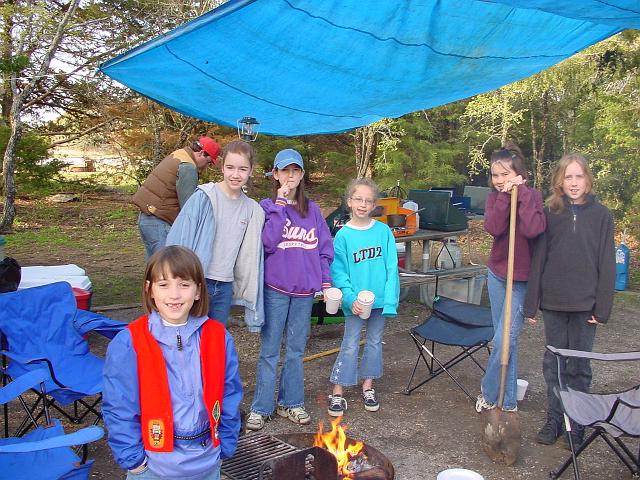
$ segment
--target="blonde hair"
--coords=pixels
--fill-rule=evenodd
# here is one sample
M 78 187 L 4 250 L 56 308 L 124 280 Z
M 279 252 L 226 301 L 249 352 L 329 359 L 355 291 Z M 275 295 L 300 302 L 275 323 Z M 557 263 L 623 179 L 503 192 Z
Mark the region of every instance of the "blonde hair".
M 562 156 L 554 168 L 552 176 L 551 187 L 552 192 L 547 200 L 547 204 L 553 213 L 561 213 L 564 209 L 564 199 L 565 195 L 563 190 L 563 186 L 566 170 L 570 164 L 576 162 L 581 166 L 587 182 L 585 194 L 592 192 L 593 182 L 593 175 L 584 156 L 578 153 L 570 153 Z
M 192 250 L 181 246 L 171 245 L 157 251 L 149 258 L 145 271 L 142 293 L 142 305 L 147 313 L 157 309 L 151 294 L 151 285 L 162 278 L 174 277 L 192 281 L 198 285 L 199 297 L 192 306 L 189 313 L 193 316 L 200 317 L 208 314 L 209 303 L 206 282 L 200 260 Z
M 251 168 L 253 168 L 255 164 L 255 160 L 256 156 L 255 151 L 249 143 L 242 140 L 235 140 L 226 145 L 223 149 L 221 154 L 222 160 L 222 165 L 226 164 L 225 163 L 226 157 L 229 153 L 234 153 L 243 155 L 244 157 L 248 159 Z
M 379 194 L 379 190 L 377 184 L 372 180 L 368 178 L 358 178 L 351 181 L 347 187 L 345 193 L 345 202 L 352 196 L 358 186 L 365 186 L 370 188 L 374 195 L 374 201 L 378 199 Z

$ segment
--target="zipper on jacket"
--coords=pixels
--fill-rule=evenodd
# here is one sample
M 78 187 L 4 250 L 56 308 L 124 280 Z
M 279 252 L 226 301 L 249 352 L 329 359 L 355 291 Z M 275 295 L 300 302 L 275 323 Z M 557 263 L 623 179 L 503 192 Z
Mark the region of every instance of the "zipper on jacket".
M 183 349 L 183 345 L 181 336 L 179 332 L 179 330 L 177 330 L 177 339 L 176 337 L 177 343 L 177 349 L 178 351 L 182 351 Z
M 571 208 L 573 216 L 573 233 L 576 233 L 576 226 L 577 216 L 576 212 L 575 207 L 572 203 L 571 205 Z

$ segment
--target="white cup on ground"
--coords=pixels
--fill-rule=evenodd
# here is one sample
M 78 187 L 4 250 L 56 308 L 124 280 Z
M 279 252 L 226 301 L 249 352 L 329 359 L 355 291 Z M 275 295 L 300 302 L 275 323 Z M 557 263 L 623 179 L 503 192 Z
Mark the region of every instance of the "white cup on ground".
M 484 480 L 483 476 L 476 472 L 471 470 L 460 468 L 453 468 L 442 471 L 438 474 L 436 480 Z
M 358 293 L 357 300 L 363 308 L 362 312 L 359 316 L 363 319 L 368 319 L 370 315 L 373 303 L 374 303 L 375 296 L 373 292 L 367 290 L 363 290 Z
M 326 290 L 325 295 L 325 308 L 327 313 L 332 314 L 336 314 L 340 307 L 342 300 L 342 294 L 341 290 L 335 287 L 331 287 Z
M 528 387 L 529 382 L 523 379 L 517 379 L 517 400 L 519 401 L 523 401 Z

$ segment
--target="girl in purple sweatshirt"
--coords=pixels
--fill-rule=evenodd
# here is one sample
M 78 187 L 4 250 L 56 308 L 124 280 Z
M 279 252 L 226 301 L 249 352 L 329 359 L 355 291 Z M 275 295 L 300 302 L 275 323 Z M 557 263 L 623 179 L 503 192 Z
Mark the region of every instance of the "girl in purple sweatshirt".
M 494 151 L 491 157 L 491 171 L 490 182 L 496 191 L 490 193 L 486 201 L 484 227 L 487 232 L 493 236 L 493 243 L 488 262 L 488 287 L 494 331 L 492 350 L 476 404 L 477 412 L 495 407 L 498 400 L 500 379 L 504 308 L 506 284 L 509 235 L 511 189 L 518 184 L 515 241 L 514 269 L 511 310 L 510 350 L 504 397 L 502 408 L 506 411 L 517 411 L 516 391 L 517 387 L 517 341 L 524 322 L 522 306 L 526 292 L 534 241 L 545 229 L 546 224 L 542 196 L 540 192 L 526 185 L 527 173 L 523 154 L 515 144 L 509 144 L 504 148 Z
M 311 311 L 316 292 L 323 292 L 331 286 L 330 266 L 334 255 L 332 238 L 325 220 L 318 206 L 307 198 L 304 191 L 304 166 L 302 156 L 292 148 L 278 152 L 271 174 L 274 180 L 271 197 L 260 202 L 266 216 L 262 237 L 264 248 L 264 276 L 265 284 L 264 297 L 265 323 L 261 331 L 261 347 L 257 368 L 255 393 L 246 425 L 249 430 L 258 430 L 263 428 L 265 420 L 273 414 L 277 372 L 283 335 L 286 329 L 286 351 L 278 389 L 277 414 L 299 424 L 311 423 L 311 418 L 304 408 L 304 384 L 303 357 L 309 335 Z

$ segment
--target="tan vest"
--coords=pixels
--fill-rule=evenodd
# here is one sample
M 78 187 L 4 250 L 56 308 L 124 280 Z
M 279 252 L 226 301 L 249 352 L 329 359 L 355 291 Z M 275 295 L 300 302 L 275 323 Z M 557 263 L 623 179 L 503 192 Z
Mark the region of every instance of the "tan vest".
M 177 173 L 180 163 L 190 163 L 197 167 L 192 156 L 193 152 L 190 148 L 186 147 L 184 149 L 176 150 L 163 159 L 153 170 L 138 190 L 133 197 L 133 203 L 137 205 L 143 213 L 156 216 L 172 225 L 179 212 L 179 203 L 176 189 Z

